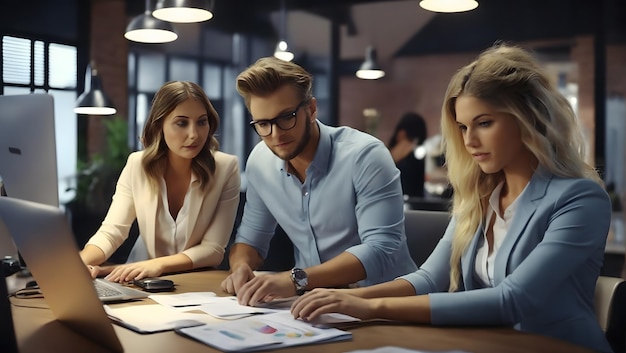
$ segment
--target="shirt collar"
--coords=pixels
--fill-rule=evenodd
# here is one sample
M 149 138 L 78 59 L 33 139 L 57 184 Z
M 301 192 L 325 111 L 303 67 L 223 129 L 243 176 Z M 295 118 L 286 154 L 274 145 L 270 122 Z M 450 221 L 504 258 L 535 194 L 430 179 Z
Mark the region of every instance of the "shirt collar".
M 318 120 L 316 120 L 320 132 L 320 136 L 318 146 L 316 151 L 315 156 L 309 168 L 313 167 L 318 170 L 322 173 L 326 173 L 328 171 L 330 163 L 330 158 L 332 150 L 332 142 L 330 132 L 330 128 L 322 123 Z
M 325 174 L 328 171 L 330 162 L 330 157 L 332 150 L 332 143 L 330 133 L 330 128 L 322 123 L 318 120 L 315 120 L 319 128 L 320 134 L 319 142 L 313 159 L 307 170 L 313 168 Z M 288 174 L 289 167 L 288 166 L 288 162 L 276 157 L 278 161 L 278 168 L 282 173 Z

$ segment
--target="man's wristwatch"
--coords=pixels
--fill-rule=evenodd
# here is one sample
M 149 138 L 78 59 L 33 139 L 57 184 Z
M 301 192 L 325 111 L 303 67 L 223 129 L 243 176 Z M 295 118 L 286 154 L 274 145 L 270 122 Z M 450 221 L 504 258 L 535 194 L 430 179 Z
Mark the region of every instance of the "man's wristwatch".
M 308 285 L 308 277 L 306 273 L 303 269 L 299 268 L 293 268 L 291 271 L 291 279 L 294 284 L 296 291 L 296 295 L 300 295 L 304 294 L 306 286 Z

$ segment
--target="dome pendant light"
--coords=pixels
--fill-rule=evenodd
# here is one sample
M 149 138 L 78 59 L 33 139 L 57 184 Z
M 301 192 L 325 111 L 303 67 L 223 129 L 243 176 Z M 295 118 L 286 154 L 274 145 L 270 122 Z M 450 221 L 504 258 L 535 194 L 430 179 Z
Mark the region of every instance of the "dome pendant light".
M 113 106 L 111 100 L 107 97 L 102 89 L 102 83 L 99 77 L 96 69 L 92 65 L 88 65 L 86 70 L 85 87 L 85 91 L 78 97 L 74 111 L 76 114 L 97 115 L 111 115 L 116 113 L 116 110 Z
M 286 23 L 287 21 L 286 16 L 286 12 L 285 1 L 283 0 L 281 2 L 281 38 L 284 38 L 279 41 L 277 45 L 273 56 L 284 61 L 290 61 L 294 59 L 294 54 L 288 50 L 288 45 L 285 39 L 286 37 Z
M 172 25 L 168 22 L 160 20 L 154 17 L 150 9 L 150 0 L 146 0 L 146 8 L 145 13 L 134 18 L 129 24 L 126 29 L 125 38 L 132 41 L 144 43 L 164 43 L 176 40 L 178 36 L 174 31 Z
M 375 80 L 381 78 L 385 76 L 384 70 L 377 64 L 376 59 L 376 50 L 371 46 L 366 47 L 366 59 L 362 64 L 360 68 L 356 73 L 356 76 L 361 79 Z
M 207 21 L 213 17 L 213 0 L 159 0 L 156 5 L 156 7 L 152 14 L 155 18 L 166 21 L 178 23 L 193 23 Z
M 294 56 L 294 54 L 288 50 L 288 46 L 286 42 L 282 39 L 277 45 L 274 54 L 275 57 L 284 61 L 289 61 L 293 60 Z
M 472 10 L 478 7 L 478 2 L 475 0 L 423 0 L 418 4 L 426 10 L 436 12 L 450 13 L 459 12 L 463 12 Z

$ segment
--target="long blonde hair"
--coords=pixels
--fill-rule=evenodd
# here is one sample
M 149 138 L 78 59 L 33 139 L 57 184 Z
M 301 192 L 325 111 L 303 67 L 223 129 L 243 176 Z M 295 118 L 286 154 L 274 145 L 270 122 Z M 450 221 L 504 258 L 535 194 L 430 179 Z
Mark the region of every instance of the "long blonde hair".
M 597 171 L 585 161 L 584 141 L 574 112 L 567 100 L 561 95 L 532 55 L 521 48 L 504 44 L 498 44 L 481 53 L 475 61 L 460 69 L 452 78 L 447 89 L 442 110 L 441 129 L 449 179 L 454 191 L 452 212 L 456 220 L 450 263 L 450 291 L 458 291 L 461 275 L 460 260 L 479 226 L 484 219 L 489 196 L 497 184 L 503 180 L 503 173 L 487 174 L 482 172 L 465 147 L 462 135 L 456 121 L 455 102 L 459 96 L 471 96 L 485 101 L 504 113 L 512 115 L 520 126 L 522 143 L 536 158 L 540 166 L 555 175 L 568 178 L 588 178 L 602 183 Z
M 153 190 L 158 190 L 160 179 L 164 174 L 167 163 L 168 147 L 165 142 L 163 132 L 163 124 L 166 117 L 180 104 L 189 99 L 194 99 L 203 105 L 207 112 L 209 127 L 209 135 L 201 151 L 193 158 L 191 168 L 200 180 L 203 189 L 207 186 L 216 168 L 213 153 L 220 146 L 214 135 L 218 128 L 219 122 L 219 116 L 201 87 L 195 83 L 186 81 L 172 81 L 163 85 L 155 95 L 152 104 L 149 115 L 145 123 L 141 139 L 145 150 L 142 159 L 142 165 L 147 175 Z

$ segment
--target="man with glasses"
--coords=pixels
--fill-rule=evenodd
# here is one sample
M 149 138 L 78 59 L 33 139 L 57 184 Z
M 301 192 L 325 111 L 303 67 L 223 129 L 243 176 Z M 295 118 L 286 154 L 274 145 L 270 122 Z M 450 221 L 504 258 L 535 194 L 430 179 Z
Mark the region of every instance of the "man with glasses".
M 329 127 L 317 120 L 316 100 L 312 95 L 312 75 L 296 64 L 270 57 L 260 59 L 237 77 L 237 88 L 252 116 L 251 126 L 262 139 L 249 155 L 246 168 L 248 182 L 244 212 L 229 258 L 231 274 L 221 284 L 227 293 L 237 294 L 240 304 L 253 305 L 277 298 L 289 297 L 317 287 L 341 287 L 370 285 L 386 281 L 417 269 L 409 254 L 404 233 L 403 198 L 399 175 L 389 152 L 382 142 L 369 135 L 347 127 Z M 290 271 L 255 276 L 253 270 L 259 268 L 267 254 L 277 223 L 281 226 L 294 245 L 295 268 Z

